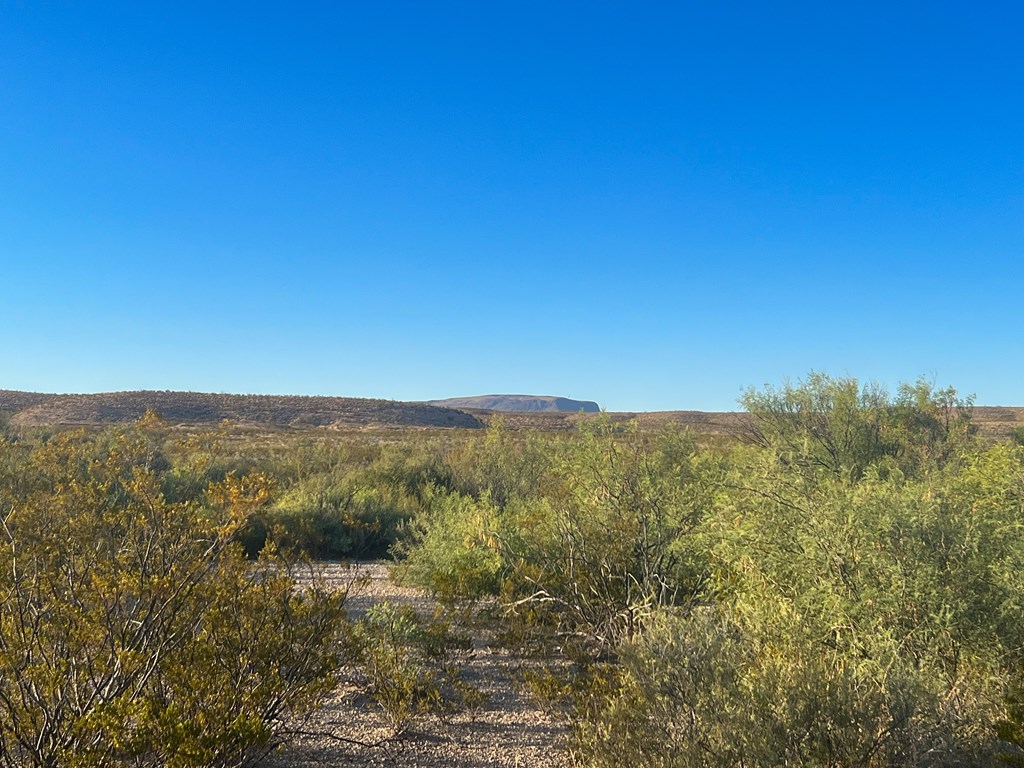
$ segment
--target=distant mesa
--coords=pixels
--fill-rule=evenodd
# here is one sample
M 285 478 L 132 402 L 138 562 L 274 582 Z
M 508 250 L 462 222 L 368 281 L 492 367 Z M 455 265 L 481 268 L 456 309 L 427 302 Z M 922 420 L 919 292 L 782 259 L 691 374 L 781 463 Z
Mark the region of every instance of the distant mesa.
M 451 408 L 463 408 L 504 412 L 543 412 L 600 413 L 600 407 L 596 402 L 575 400 L 561 397 L 527 395 L 498 394 L 469 397 L 461 397 L 427 401 L 429 405 Z

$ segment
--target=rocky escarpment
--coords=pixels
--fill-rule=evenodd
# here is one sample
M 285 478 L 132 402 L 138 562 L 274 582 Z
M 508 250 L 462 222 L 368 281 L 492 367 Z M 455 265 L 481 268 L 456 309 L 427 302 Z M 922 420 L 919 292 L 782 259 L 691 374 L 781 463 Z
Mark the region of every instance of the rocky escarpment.
M 552 396 L 518 395 L 505 394 L 503 395 L 487 395 L 468 397 L 462 397 L 428 401 L 432 405 L 445 407 L 464 408 L 505 412 L 533 412 L 596 413 L 601 412 L 598 403 L 591 401 L 584 401 Z

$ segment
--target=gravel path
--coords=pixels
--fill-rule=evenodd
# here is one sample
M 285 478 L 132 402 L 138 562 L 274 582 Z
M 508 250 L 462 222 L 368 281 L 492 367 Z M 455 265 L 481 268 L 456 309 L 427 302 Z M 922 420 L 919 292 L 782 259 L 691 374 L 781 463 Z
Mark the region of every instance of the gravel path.
M 434 717 L 417 719 L 407 731 L 395 737 L 373 702 L 352 687 L 341 686 L 303 729 L 309 732 L 280 750 L 263 763 L 270 768 L 295 768 L 299 766 L 369 766 L 413 768 L 483 768 L 487 766 L 534 768 L 566 768 L 570 765 L 564 744 L 567 730 L 539 709 L 518 684 L 515 671 L 532 663 L 509 653 L 506 649 L 490 646 L 485 637 L 479 637 L 465 672 L 466 679 L 487 694 L 487 699 L 477 711 L 460 713 L 443 721 Z M 325 575 L 329 582 L 343 589 L 361 575 L 368 579 L 351 590 L 347 604 L 354 619 L 382 598 L 410 605 L 427 617 L 434 611 L 434 602 L 417 590 L 391 584 L 385 563 L 360 563 L 352 566 L 328 565 Z

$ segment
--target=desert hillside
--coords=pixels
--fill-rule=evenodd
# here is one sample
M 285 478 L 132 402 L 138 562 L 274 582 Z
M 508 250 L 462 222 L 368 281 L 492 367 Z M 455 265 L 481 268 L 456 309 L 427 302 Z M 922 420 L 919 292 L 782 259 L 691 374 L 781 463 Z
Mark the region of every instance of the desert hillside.
M 479 428 L 484 424 L 473 415 L 458 410 L 417 403 L 354 398 L 222 394 L 158 391 L 123 392 L 79 395 L 51 395 L 0 390 L 0 413 L 6 413 L 13 426 L 97 425 L 135 421 L 150 408 L 172 424 L 211 424 L 225 420 L 274 427 L 333 427 L 337 428 L 388 427 Z

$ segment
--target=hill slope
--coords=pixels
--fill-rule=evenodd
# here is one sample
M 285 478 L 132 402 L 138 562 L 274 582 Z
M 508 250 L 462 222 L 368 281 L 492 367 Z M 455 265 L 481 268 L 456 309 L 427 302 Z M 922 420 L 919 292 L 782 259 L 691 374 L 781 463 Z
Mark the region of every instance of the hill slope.
M 505 412 L 535 412 L 596 413 L 601 412 L 598 404 L 592 401 L 580 401 L 561 397 L 505 394 L 462 397 L 427 401 L 431 405 L 455 408 L 464 408 Z
M 216 424 L 225 419 L 248 425 L 282 428 L 323 427 L 340 429 L 383 428 L 482 428 L 496 413 L 506 413 L 505 423 L 508 428 L 548 431 L 572 430 L 598 410 L 595 403 L 551 397 L 496 395 L 415 403 L 355 398 L 217 394 L 156 391 L 126 392 L 80 395 L 63 395 L 0 390 L 0 413 L 15 427 L 90 425 L 103 425 L 135 421 L 151 407 L 170 424 Z M 737 434 L 748 426 L 748 414 L 729 412 L 666 411 L 639 413 L 608 413 L 614 422 L 636 421 L 642 430 L 655 430 L 670 424 L 680 425 L 702 434 Z M 974 406 L 973 419 L 983 438 L 1009 438 L 1017 427 L 1024 426 L 1024 407 Z M 471 414 L 458 408 L 481 411 Z
M 225 419 L 241 423 L 281 427 L 428 427 L 481 428 L 483 423 L 471 414 L 449 408 L 438 407 L 427 404 L 354 398 L 217 394 L 184 392 L 146 391 L 75 395 L 51 395 L 0 390 L 0 412 L 8 414 L 11 424 L 17 426 L 96 425 L 135 421 L 151 408 L 167 421 L 174 424 L 216 424 Z

